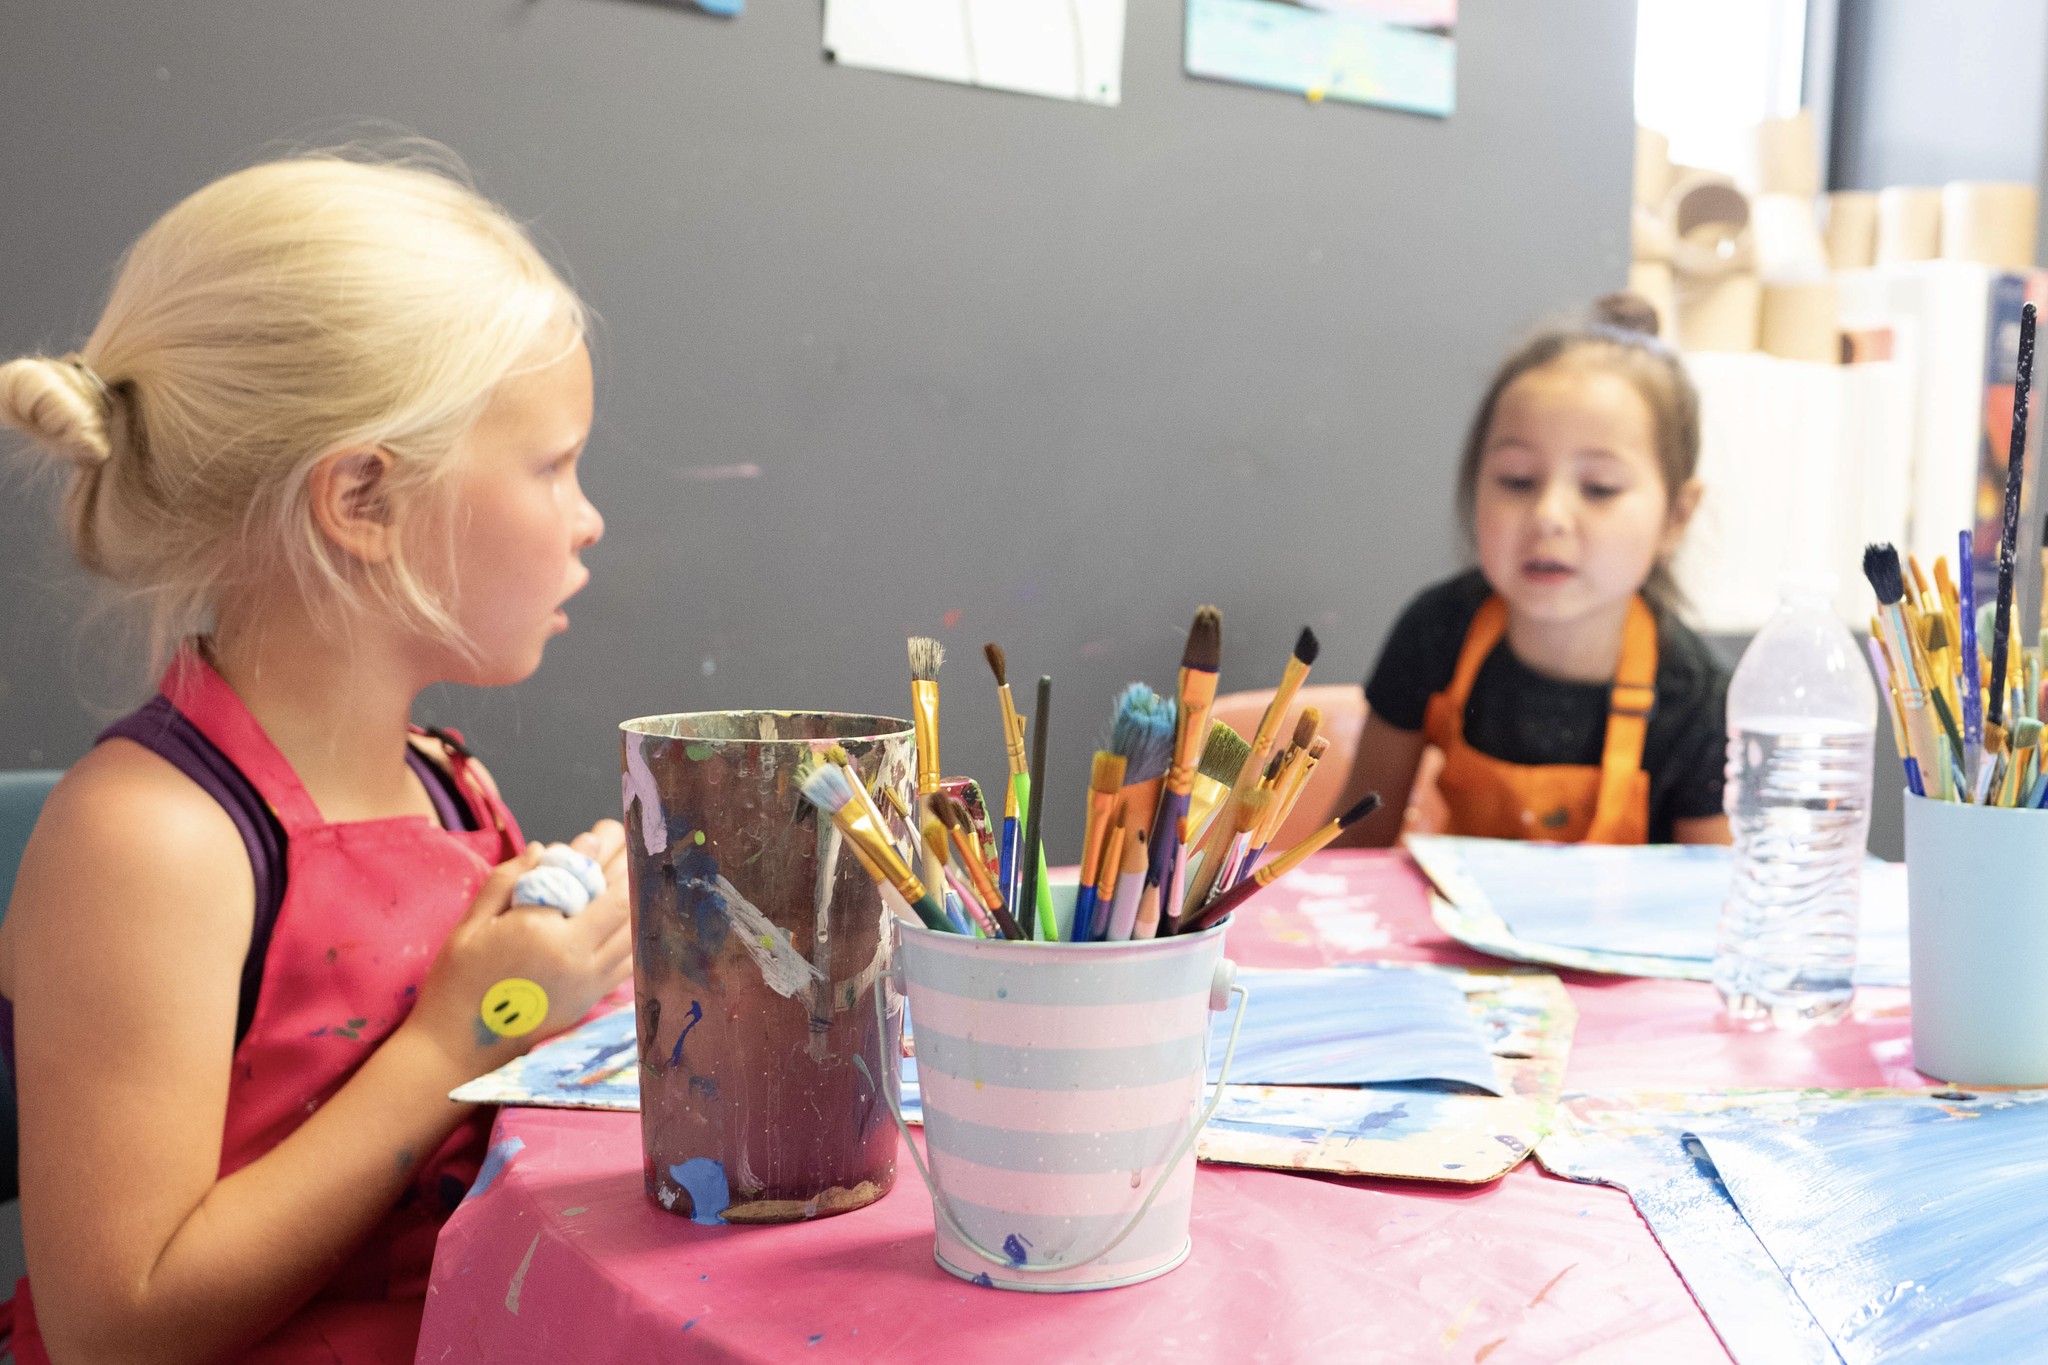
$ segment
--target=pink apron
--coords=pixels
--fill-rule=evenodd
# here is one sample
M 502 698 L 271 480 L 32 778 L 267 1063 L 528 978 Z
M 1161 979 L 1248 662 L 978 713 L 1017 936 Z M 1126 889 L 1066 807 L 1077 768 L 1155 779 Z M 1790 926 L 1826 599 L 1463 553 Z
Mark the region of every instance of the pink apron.
M 242 773 L 269 804 L 286 833 L 286 890 L 267 952 L 254 1018 L 233 1057 L 220 1168 L 222 1178 L 265 1155 L 347 1082 L 366 1058 L 406 1017 L 442 940 L 467 909 L 489 869 L 524 848 L 517 822 L 454 745 L 448 755 L 454 777 L 481 828 L 474 832 L 442 829 L 429 817 L 413 816 L 337 824 L 325 822 L 289 765 L 228 685 L 189 649 L 168 669 L 161 691 Z M 383 1362 L 412 1360 L 437 1233 L 478 1173 L 494 1111 L 480 1108 L 463 1121 L 417 1173 L 394 1207 L 315 1298 L 243 1358 L 263 1362 Z M 14 1356 L 25 1365 L 47 1362 L 25 1279 L 16 1297 Z

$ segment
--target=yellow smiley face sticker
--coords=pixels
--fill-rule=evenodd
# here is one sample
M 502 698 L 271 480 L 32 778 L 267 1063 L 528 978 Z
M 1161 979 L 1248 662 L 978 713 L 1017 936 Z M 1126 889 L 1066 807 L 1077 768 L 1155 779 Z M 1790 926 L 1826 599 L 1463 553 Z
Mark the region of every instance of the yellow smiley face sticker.
M 511 1039 L 533 1032 L 544 1021 L 548 1008 L 548 996 L 539 984 L 523 978 L 508 978 L 495 983 L 485 993 L 480 1011 L 482 1023 L 494 1034 Z

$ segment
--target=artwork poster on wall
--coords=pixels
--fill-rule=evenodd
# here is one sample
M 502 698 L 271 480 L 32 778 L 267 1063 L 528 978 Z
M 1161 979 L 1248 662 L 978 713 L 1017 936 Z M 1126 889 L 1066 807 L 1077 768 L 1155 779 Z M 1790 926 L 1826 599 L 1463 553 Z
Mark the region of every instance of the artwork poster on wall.
M 1314 101 L 1332 100 L 1381 106 L 1447 118 L 1455 107 L 1455 31 L 1457 0 L 1187 0 L 1184 61 L 1189 74 L 1301 94 Z
M 1120 104 L 1126 0 L 825 0 L 823 45 L 828 57 L 839 64 L 1001 90 L 1108 106 Z

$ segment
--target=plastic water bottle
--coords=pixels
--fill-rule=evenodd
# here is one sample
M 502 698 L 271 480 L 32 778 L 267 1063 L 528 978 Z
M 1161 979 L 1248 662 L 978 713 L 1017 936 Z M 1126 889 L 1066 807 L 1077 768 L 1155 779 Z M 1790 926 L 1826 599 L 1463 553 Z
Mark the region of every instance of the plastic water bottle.
M 1787 574 L 1780 577 L 1778 609 L 1745 650 L 1730 685 L 1727 701 L 1728 744 L 1724 804 L 1734 835 L 1734 876 L 1719 924 L 1712 977 L 1732 1018 L 1754 1026 L 1796 1026 L 1839 1019 L 1849 1010 L 1857 939 L 1862 865 L 1866 854 L 1877 700 L 1874 686 L 1851 634 L 1831 610 L 1832 576 Z

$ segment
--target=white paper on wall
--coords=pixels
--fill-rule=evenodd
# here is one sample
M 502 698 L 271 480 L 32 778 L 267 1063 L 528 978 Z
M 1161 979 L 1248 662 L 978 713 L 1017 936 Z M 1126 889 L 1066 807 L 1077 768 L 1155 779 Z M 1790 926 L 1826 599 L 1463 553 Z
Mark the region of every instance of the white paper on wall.
M 1119 104 L 1126 0 L 825 0 L 824 49 L 840 64 L 1009 91 L 1111 106 Z

